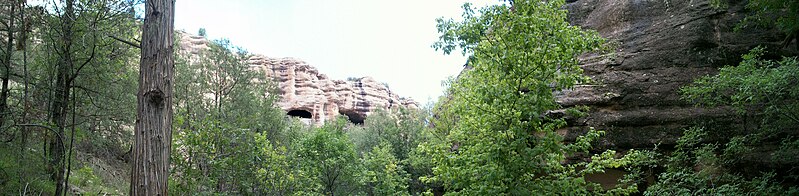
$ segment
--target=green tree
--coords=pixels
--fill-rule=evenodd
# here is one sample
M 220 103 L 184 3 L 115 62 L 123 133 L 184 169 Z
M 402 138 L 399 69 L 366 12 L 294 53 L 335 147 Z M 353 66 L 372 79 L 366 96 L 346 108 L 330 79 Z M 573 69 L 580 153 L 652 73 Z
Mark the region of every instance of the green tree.
M 768 128 L 782 128 L 792 124 L 799 124 L 799 104 L 791 100 L 799 95 L 799 89 L 794 85 L 797 81 L 796 77 L 799 73 L 799 68 L 796 57 L 785 57 L 778 61 L 760 59 L 765 52 L 765 48 L 759 47 L 752 49 L 749 53 L 742 56 L 742 60 L 738 66 L 726 66 L 721 68 L 718 75 L 702 77 L 694 81 L 694 83 L 680 89 L 684 99 L 695 103 L 699 106 L 733 106 L 739 114 L 747 113 L 752 114 L 762 113 L 766 115 L 764 120 L 769 120 L 769 124 L 780 123 Z M 763 106 L 762 108 L 750 106 Z
M 364 122 L 363 126 L 352 127 L 348 132 L 356 146 L 359 154 L 363 154 L 372 151 L 373 148 L 378 146 L 382 143 L 389 143 L 392 147 L 392 152 L 393 156 L 400 160 L 404 160 L 408 158 L 409 152 L 418 145 L 421 140 L 421 134 L 425 128 L 425 118 L 421 110 L 405 108 L 391 111 L 379 110 L 373 111 Z
M 73 144 L 83 142 L 76 137 L 83 129 L 97 134 L 92 136 L 98 138 L 109 138 L 125 134 L 116 127 L 110 127 L 133 121 L 130 117 L 133 100 L 128 92 L 135 88 L 136 79 L 127 77 L 132 70 L 129 66 L 136 63 L 135 49 L 112 38 L 108 35 L 129 39 L 137 35 L 135 21 L 132 13 L 127 12 L 127 8 L 134 7 L 133 2 L 105 1 L 48 1 L 36 6 L 27 5 L 20 1 L 13 1 L 14 4 L 19 3 L 17 21 L 18 25 L 9 30 L 17 31 L 14 40 L 17 47 L 11 56 L 12 64 L 17 65 L 11 71 L 11 84 L 8 90 L 13 93 L 7 97 L 11 107 L 6 110 L 6 114 L 12 114 L 11 123 L 3 131 L 19 131 L 19 154 L 20 166 L 30 165 L 34 166 L 39 165 L 33 157 L 38 156 L 48 157 L 47 168 L 20 169 L 19 192 L 24 192 L 24 184 L 37 181 L 41 171 L 48 171 L 54 183 L 53 189 L 37 186 L 37 190 L 55 194 L 63 194 L 69 190 L 65 188 L 71 172 L 73 156 Z M 31 150 L 31 144 L 41 144 L 43 150 Z
M 206 37 L 207 35 L 206 29 L 204 28 L 199 28 L 198 33 L 199 36 Z
M 273 148 L 272 141 L 262 133 L 256 139 L 256 146 L 260 146 L 260 150 L 258 154 L 259 166 L 257 173 L 258 180 L 263 183 L 262 190 L 263 195 L 286 195 L 301 194 L 303 190 L 307 190 L 310 185 L 306 182 L 309 178 L 299 167 L 296 163 L 303 160 L 296 160 L 290 152 L 292 152 L 285 146 L 278 146 Z
M 174 186 L 185 192 L 191 192 L 207 194 L 216 193 L 239 194 L 262 194 L 261 183 L 258 179 L 258 172 L 264 166 L 270 166 L 269 162 L 280 161 L 265 159 L 275 151 L 269 143 L 259 139 L 264 136 L 259 133 L 237 127 L 233 124 L 212 118 L 206 118 L 199 122 L 194 122 L 195 130 L 183 130 L 180 134 L 176 134 L 176 146 L 174 160 L 174 167 L 178 176 L 172 181 L 179 184 Z M 259 160 L 266 161 L 262 164 Z
M 640 154 L 632 153 L 623 160 L 617 160 L 610 156 L 599 156 L 594 159 L 595 163 L 564 165 L 565 158 L 577 152 L 586 152 L 590 147 L 590 141 L 599 137 L 600 132 L 590 131 L 573 143 L 565 144 L 562 137 L 554 131 L 565 125 L 565 121 L 544 116 L 545 112 L 559 108 L 551 91 L 563 90 L 586 80 L 575 57 L 585 52 L 599 49 L 603 41 L 596 32 L 583 30 L 567 23 L 567 11 L 562 9 L 564 0 L 550 1 L 512 1 L 475 10 L 468 4 L 464 5 L 464 18 L 461 22 L 439 19 L 438 24 L 441 39 L 432 46 L 447 54 L 459 47 L 463 49 L 463 53 L 471 55 L 468 64 L 471 69 L 465 70 L 451 86 L 446 100 L 438 106 L 438 120 L 432 121 L 436 126 L 435 139 L 420 145 L 420 153 L 431 156 L 433 175 L 425 180 L 443 185 L 448 194 L 485 195 L 531 195 L 545 193 L 589 194 L 590 190 L 597 192 L 603 191 L 598 185 L 585 181 L 582 176 L 588 173 L 601 172 L 603 168 L 628 166 L 635 163 Z M 635 192 L 635 184 L 623 183 L 617 193 Z M 587 167 L 582 170 L 578 165 Z
M 405 171 L 397 159 L 391 154 L 392 148 L 387 142 L 381 145 L 373 147 L 373 150 L 363 155 L 362 162 L 363 166 L 364 166 L 361 177 L 361 182 L 364 186 L 365 192 L 369 195 L 409 195 L 408 190 L 408 175 Z
M 389 149 L 392 157 L 396 159 L 399 166 L 404 172 L 410 175 L 407 182 L 408 192 L 413 193 L 418 193 L 426 190 L 425 185 L 418 180 L 419 177 L 430 174 L 430 167 L 417 167 L 418 165 L 413 165 L 411 159 L 412 153 L 420 143 L 427 140 L 425 132 L 427 132 L 426 114 L 427 109 L 421 109 L 399 108 L 400 109 L 387 111 L 383 110 L 372 111 L 362 126 L 349 127 L 348 133 L 353 141 L 359 154 L 365 156 L 376 148 L 383 149 L 382 145 L 391 145 Z
M 199 119 L 208 116 L 224 119 L 247 129 L 273 131 L 281 129 L 285 124 L 282 120 L 283 115 L 273 105 L 277 98 L 273 92 L 274 88 L 272 82 L 267 80 L 261 70 L 250 68 L 246 61 L 251 56 L 247 52 L 231 44 L 228 40 L 223 39 L 210 42 L 206 50 L 202 50 L 197 54 L 192 54 L 187 51 L 178 51 L 178 73 L 176 77 L 176 91 L 178 113 L 187 115 L 188 119 Z M 280 132 L 270 132 L 269 135 L 276 135 Z
M 297 152 L 297 157 L 301 162 L 303 172 L 311 178 L 306 183 L 314 184 L 306 190 L 306 194 L 314 193 L 328 195 L 350 195 L 358 193 L 357 178 L 361 167 L 353 144 L 344 132 L 344 127 L 347 121 L 343 118 L 338 118 L 335 122 L 327 123 L 322 127 L 317 129 L 316 132 L 301 141 L 300 146 Z
M 271 83 L 263 78 L 263 74 L 260 70 L 250 69 L 246 61 L 250 54 L 233 46 L 227 40 L 219 40 L 210 43 L 207 49 L 194 56 L 186 51 L 176 51 L 177 60 L 176 93 L 175 150 L 173 156 L 176 177 L 172 182 L 174 187 L 183 191 L 203 193 L 252 194 L 288 194 L 295 190 L 293 181 L 285 178 L 296 174 L 291 172 L 297 169 L 289 164 L 290 158 L 285 144 L 278 140 L 282 134 L 288 132 L 283 112 L 274 106 L 276 99 Z

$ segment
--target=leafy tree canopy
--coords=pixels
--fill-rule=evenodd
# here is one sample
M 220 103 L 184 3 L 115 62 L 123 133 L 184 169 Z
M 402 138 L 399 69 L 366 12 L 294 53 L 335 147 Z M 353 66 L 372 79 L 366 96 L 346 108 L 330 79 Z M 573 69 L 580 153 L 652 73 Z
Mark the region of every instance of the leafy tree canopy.
M 440 39 L 433 47 L 447 54 L 458 48 L 462 48 L 462 53 L 471 55 L 468 65 L 473 68 L 465 71 L 453 82 L 446 100 L 438 107 L 435 133 L 439 139 L 420 145 L 420 153 L 429 154 L 433 166 L 433 175 L 425 179 L 430 182 L 443 184 L 448 194 L 487 195 L 530 195 L 542 193 L 563 193 L 588 194 L 589 190 L 601 191 L 600 187 L 583 179 L 582 175 L 593 172 L 601 172 L 602 168 L 628 166 L 637 161 L 622 161 L 614 159 L 612 155 L 595 158 L 597 163 L 584 165 L 588 169 L 579 169 L 574 165 L 563 165 L 566 156 L 578 152 L 586 152 L 590 147 L 590 141 L 600 136 L 600 132 L 592 131 L 571 144 L 563 144 L 563 138 L 554 131 L 565 125 L 565 120 L 541 116 L 547 111 L 559 108 L 551 91 L 566 89 L 586 80 L 575 57 L 583 53 L 600 49 L 604 40 L 593 31 L 589 31 L 570 25 L 566 20 L 568 11 L 561 9 L 565 2 L 561 0 L 550 1 L 510 1 L 504 4 L 490 6 L 476 10 L 468 3 L 464 5 L 463 21 L 438 19 L 438 29 L 441 34 Z M 634 191 L 634 185 L 626 184 L 618 191 Z

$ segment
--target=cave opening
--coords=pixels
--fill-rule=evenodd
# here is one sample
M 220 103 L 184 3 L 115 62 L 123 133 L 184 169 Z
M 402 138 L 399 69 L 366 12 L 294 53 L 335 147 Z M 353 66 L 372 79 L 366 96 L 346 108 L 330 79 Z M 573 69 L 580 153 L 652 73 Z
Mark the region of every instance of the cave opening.
M 287 112 L 287 115 L 294 117 L 296 117 L 308 119 L 312 118 L 312 113 L 308 111 L 304 110 L 291 110 Z
M 347 116 L 348 120 L 354 124 L 361 125 L 364 123 L 365 117 L 366 116 L 357 113 L 353 111 L 340 111 L 340 114 Z

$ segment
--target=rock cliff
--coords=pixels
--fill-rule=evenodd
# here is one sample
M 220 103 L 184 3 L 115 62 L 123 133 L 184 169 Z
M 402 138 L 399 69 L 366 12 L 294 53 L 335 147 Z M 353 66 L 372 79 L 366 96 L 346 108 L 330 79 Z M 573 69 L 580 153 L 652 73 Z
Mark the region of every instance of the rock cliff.
M 275 58 L 257 54 L 250 57 L 247 61 L 251 68 L 262 70 L 266 77 L 276 83 L 280 99 L 277 105 L 289 115 L 302 118 L 307 123 L 322 125 L 327 120 L 333 119 L 340 115 L 346 115 L 353 123 L 361 123 L 373 111 L 380 109 L 386 110 L 401 107 L 418 108 L 418 103 L 408 98 L 404 98 L 391 91 L 386 85 L 370 77 L 352 78 L 345 80 L 335 80 L 321 73 L 314 67 L 301 60 L 293 58 Z M 191 54 L 198 54 L 203 50 L 207 49 L 209 41 L 201 36 L 197 36 L 182 32 L 178 32 L 180 49 Z
M 272 58 L 261 55 L 255 55 L 248 60 L 251 65 L 257 66 L 265 72 L 267 76 L 277 82 L 281 100 L 277 105 L 291 114 L 305 114 L 310 113 L 314 123 L 323 124 L 325 120 L 334 119 L 338 114 L 345 115 L 354 123 L 362 123 L 368 114 L 377 109 L 387 109 L 399 107 L 417 108 L 417 103 L 410 99 L 400 97 L 383 84 L 370 77 L 354 78 L 346 80 L 337 80 L 331 79 L 303 61 L 292 58 Z
M 718 68 L 725 65 L 736 65 L 740 60 L 740 55 L 759 45 L 778 49 L 783 37 L 775 30 L 750 28 L 733 33 L 734 26 L 746 15 L 745 8 L 746 1 L 732 1 L 727 9 L 714 8 L 707 0 L 696 1 L 688 0 L 579 0 L 570 2 L 565 7 L 570 13 L 570 23 L 589 29 L 594 29 L 618 47 L 614 54 L 587 54 L 580 57 L 585 73 L 596 82 L 592 85 L 582 85 L 570 90 L 555 93 L 562 106 L 587 105 L 593 107 L 588 117 L 570 120 L 570 127 L 560 131 L 571 138 L 583 133 L 590 127 L 606 130 L 608 134 L 599 146 L 614 148 L 652 147 L 655 143 L 673 144 L 684 129 L 697 123 L 714 122 L 719 129 L 738 130 L 745 126 L 740 117 L 725 108 L 698 108 L 680 99 L 679 88 L 702 76 L 716 73 Z M 770 54 L 772 58 L 796 53 L 795 50 L 785 49 L 777 53 Z

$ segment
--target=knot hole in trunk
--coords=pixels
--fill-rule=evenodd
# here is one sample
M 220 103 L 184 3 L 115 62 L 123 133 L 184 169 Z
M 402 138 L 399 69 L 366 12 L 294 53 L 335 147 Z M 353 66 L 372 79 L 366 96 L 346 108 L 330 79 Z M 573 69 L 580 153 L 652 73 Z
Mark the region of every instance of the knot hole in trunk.
M 144 94 L 144 98 L 151 104 L 158 106 L 159 106 L 163 105 L 164 97 L 164 93 L 159 89 L 154 89 L 149 91 Z

